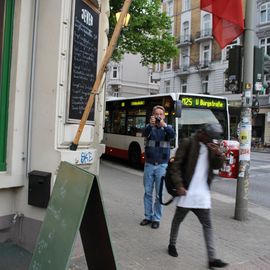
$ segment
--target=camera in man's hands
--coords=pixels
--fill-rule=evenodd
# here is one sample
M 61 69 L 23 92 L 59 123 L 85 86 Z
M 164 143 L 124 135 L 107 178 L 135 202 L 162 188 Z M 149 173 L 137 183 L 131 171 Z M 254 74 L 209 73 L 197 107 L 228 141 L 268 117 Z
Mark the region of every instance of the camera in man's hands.
M 159 125 L 161 120 L 161 118 L 159 117 L 155 117 L 156 121 L 156 125 Z

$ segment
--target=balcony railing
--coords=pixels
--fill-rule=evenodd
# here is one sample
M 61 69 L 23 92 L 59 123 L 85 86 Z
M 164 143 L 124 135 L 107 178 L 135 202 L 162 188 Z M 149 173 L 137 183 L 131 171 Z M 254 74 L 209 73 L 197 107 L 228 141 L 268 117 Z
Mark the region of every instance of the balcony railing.
M 195 41 L 205 40 L 209 39 L 213 39 L 212 33 L 212 29 L 211 28 L 209 29 L 204 29 L 196 33 L 195 37 Z
M 178 67 L 175 71 L 176 75 L 179 75 L 186 74 L 190 73 L 190 66 L 188 65 L 180 65 L 179 68 Z
M 198 67 L 200 69 L 209 69 L 211 67 L 211 63 L 210 60 L 206 60 L 199 62 Z
M 176 42 L 178 46 L 182 46 L 191 45 L 192 43 L 192 36 L 190 35 L 181 35 L 179 38 L 178 37 Z
M 198 70 L 202 70 L 200 71 L 207 70 L 211 69 L 211 66 L 212 64 L 210 60 L 203 60 L 205 61 L 195 62 L 195 60 L 192 64 L 192 66 L 193 66 Z
M 180 68 L 181 71 L 185 72 L 189 72 L 190 66 L 188 65 L 181 65 Z

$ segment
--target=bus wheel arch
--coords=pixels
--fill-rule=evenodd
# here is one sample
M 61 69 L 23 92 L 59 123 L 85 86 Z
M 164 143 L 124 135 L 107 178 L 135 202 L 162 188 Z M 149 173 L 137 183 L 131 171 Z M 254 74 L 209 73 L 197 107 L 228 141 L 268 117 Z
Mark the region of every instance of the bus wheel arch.
M 140 145 L 136 142 L 132 142 L 129 147 L 128 154 L 128 159 L 130 164 L 134 167 L 138 167 L 141 163 L 141 154 L 142 154 Z

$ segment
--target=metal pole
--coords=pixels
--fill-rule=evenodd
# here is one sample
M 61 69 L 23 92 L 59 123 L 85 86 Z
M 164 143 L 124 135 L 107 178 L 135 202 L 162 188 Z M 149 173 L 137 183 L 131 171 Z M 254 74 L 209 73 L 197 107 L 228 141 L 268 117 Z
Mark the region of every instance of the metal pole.
M 239 170 L 237 182 L 236 202 L 235 209 L 235 214 L 234 219 L 242 221 L 247 220 L 248 210 L 248 200 L 249 178 L 250 157 L 251 143 L 252 117 L 251 110 L 252 102 L 253 80 L 253 72 L 254 50 L 255 13 L 256 9 L 256 1 L 252 0 L 246 0 L 245 24 L 244 39 L 244 56 L 243 79 L 243 86 L 242 105 L 240 127 L 240 132 L 239 139 L 240 143 L 239 158 Z
M 121 12 L 120 17 L 116 25 L 112 36 L 104 57 L 101 64 L 94 84 L 87 103 L 78 128 L 74 139 L 71 145 L 70 146 L 70 150 L 76 151 L 79 143 L 80 138 L 87 120 L 93 104 L 94 102 L 95 95 L 98 94 L 99 90 L 100 84 L 104 75 L 104 72 L 109 61 L 115 48 L 120 34 L 124 23 L 125 18 L 128 12 L 130 6 L 132 2 L 132 0 L 125 0 Z

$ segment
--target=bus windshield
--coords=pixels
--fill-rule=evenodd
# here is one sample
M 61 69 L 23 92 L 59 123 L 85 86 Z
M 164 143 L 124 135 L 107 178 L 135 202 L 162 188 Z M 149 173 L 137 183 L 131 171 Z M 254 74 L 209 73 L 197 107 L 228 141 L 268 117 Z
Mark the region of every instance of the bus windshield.
M 178 137 L 179 141 L 184 138 L 193 135 L 203 124 L 212 122 L 213 123 L 220 123 L 222 126 L 224 131 L 223 136 L 225 139 L 227 136 L 227 124 L 226 114 L 223 113 L 225 112 L 209 109 L 187 108 L 183 108 L 181 117 L 179 118 L 178 119 Z

